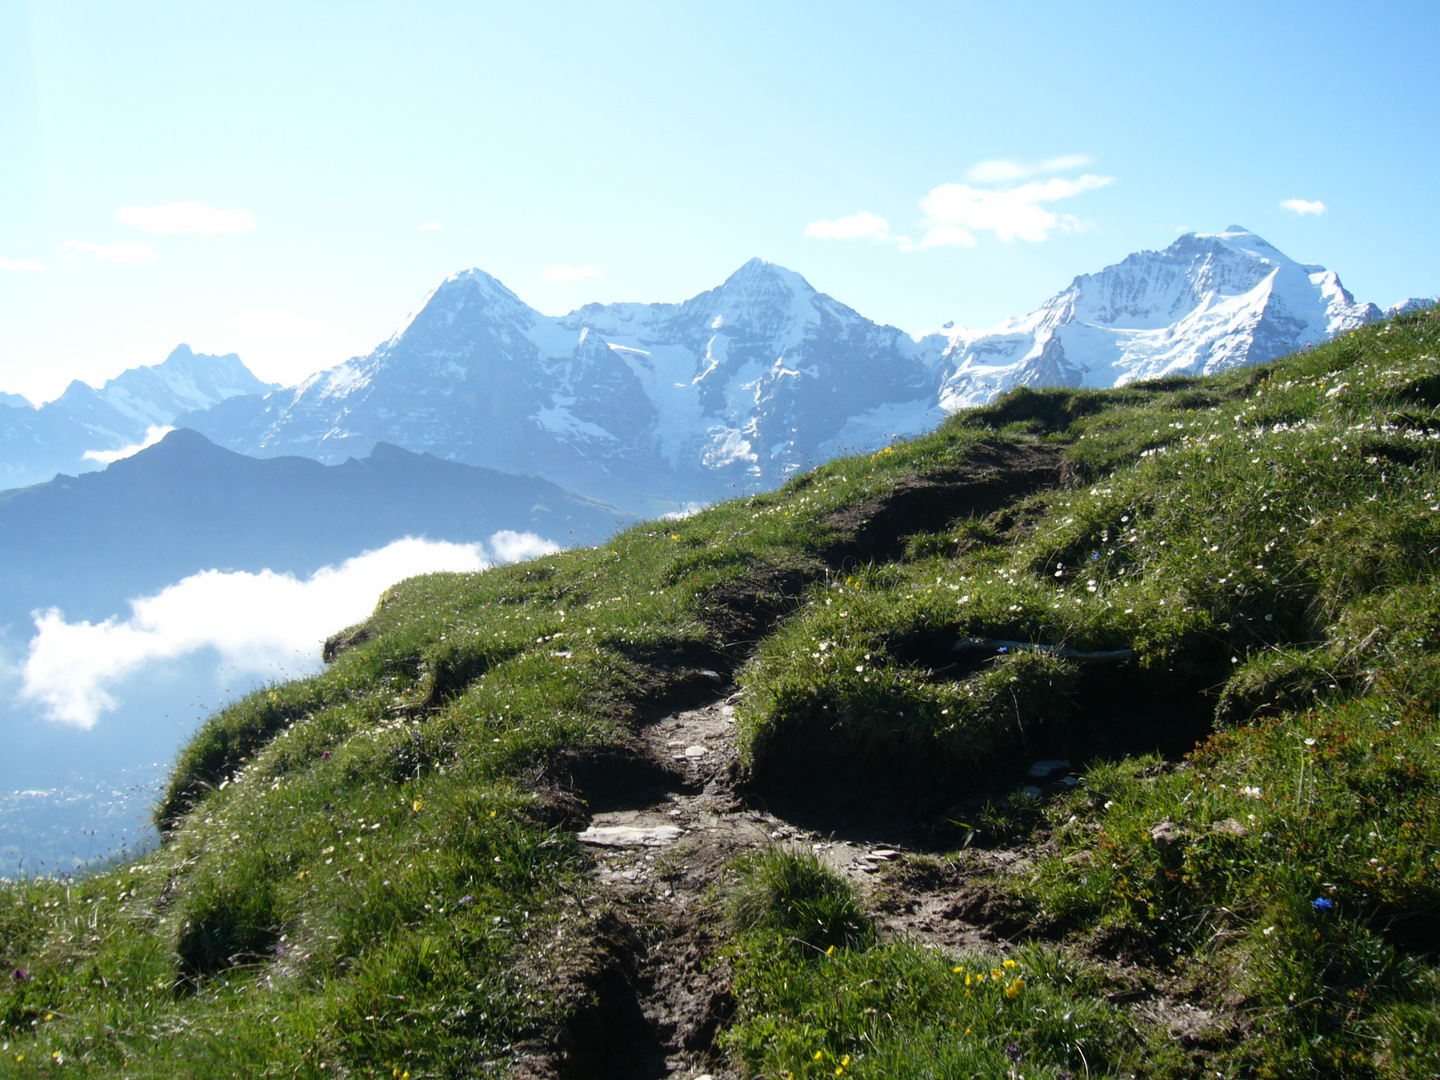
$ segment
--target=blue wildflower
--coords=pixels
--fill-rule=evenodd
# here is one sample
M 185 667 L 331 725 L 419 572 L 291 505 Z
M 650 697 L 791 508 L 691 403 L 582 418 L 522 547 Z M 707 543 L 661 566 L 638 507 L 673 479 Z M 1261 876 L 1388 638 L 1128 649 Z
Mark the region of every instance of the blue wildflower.
M 1333 901 L 1324 897 L 1319 897 L 1314 900 L 1312 905 L 1315 910 L 1322 913 L 1328 912 L 1333 910 L 1335 906 Z

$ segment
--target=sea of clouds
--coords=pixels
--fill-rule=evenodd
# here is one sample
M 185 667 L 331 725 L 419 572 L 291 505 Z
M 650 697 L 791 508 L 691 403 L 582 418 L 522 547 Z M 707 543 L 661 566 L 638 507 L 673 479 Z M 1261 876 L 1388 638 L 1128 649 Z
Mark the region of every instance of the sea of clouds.
M 519 561 L 558 551 L 560 546 L 534 534 L 504 531 L 494 534 L 487 543 L 462 544 L 407 537 L 317 571 L 306 578 L 264 570 L 258 573 L 210 570 L 191 575 L 153 595 L 132 599 L 128 618 L 117 615 L 98 623 L 68 620 L 56 607 L 34 614 L 35 632 L 19 670 L 19 701 L 39 706 L 48 720 L 88 730 L 119 705 L 115 688 L 151 668 L 212 649 L 222 668 L 243 676 L 289 678 L 319 670 L 324 638 L 367 617 L 384 589 L 408 577 L 442 571 L 478 571 L 492 564 Z

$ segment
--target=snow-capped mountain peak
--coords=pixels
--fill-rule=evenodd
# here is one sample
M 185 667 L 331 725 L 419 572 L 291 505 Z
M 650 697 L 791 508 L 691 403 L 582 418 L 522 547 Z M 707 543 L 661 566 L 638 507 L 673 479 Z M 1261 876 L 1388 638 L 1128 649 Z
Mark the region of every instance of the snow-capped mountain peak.
M 277 388 L 256 378 L 234 353 L 221 356 L 198 354 L 182 343 L 160 364 L 129 369 L 97 388 L 76 380 L 56 399 L 37 408 L 21 408 L 0 410 L 0 487 L 19 486 L 48 480 L 59 471 L 77 473 L 97 467 L 112 452 L 141 444 L 151 429 L 168 427 L 180 414 L 205 409 L 237 396 L 260 395 Z
M 1163 250 L 1138 252 L 1094 274 L 1085 274 L 1031 313 L 984 331 L 954 327 L 915 336 L 872 322 L 782 266 L 752 258 L 715 287 L 679 304 L 590 304 L 555 319 L 534 311 L 499 281 L 476 268 L 449 276 L 383 346 L 258 403 L 228 404 L 186 421 L 230 448 L 265 455 L 299 453 L 335 462 L 384 441 L 506 471 L 532 473 L 649 513 L 732 490 L 764 489 L 811 463 L 931 428 L 950 410 L 987 401 L 1015 385 L 1105 386 L 1174 373 L 1194 373 L 1272 358 L 1378 316 L 1373 305 L 1357 305 L 1332 271 L 1296 262 L 1250 231 L 1234 225 L 1218 234 L 1185 233 Z
M 1167 375 L 1208 373 L 1240 364 L 1260 362 L 1315 343 L 1380 316 L 1374 305 L 1357 304 L 1333 272 L 1293 260 L 1262 238 L 1238 225 L 1217 234 L 1185 233 L 1161 251 L 1140 251 L 1096 273 L 1077 276 L 1067 289 L 1027 316 L 986 331 L 946 331 L 944 348 L 950 369 L 940 396 L 948 409 L 980 404 L 1016 385 L 1108 386 Z

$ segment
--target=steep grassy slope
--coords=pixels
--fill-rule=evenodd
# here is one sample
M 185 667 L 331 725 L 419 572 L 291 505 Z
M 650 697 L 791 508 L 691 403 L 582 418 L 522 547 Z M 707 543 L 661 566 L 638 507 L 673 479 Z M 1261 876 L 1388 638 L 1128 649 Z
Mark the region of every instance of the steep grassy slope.
M 324 674 L 256 694 L 212 718 L 182 756 L 156 818 L 170 835 L 162 851 L 77 882 L 29 881 L 0 889 L 0 1068 L 18 1075 L 167 1076 L 600 1075 L 574 1044 L 588 1037 L 624 936 L 575 832 L 607 798 L 650 782 L 637 733 L 667 712 L 707 701 L 738 681 L 741 791 L 819 827 L 864 818 L 926 823 L 932 851 L 889 877 L 966 875 L 976 846 L 1012 844 L 1033 872 L 995 876 L 987 896 L 1015 950 L 949 957 L 875 934 L 863 902 L 825 867 L 782 849 L 745 858 L 716 883 L 715 919 L 731 919 L 733 942 L 712 959 L 734 990 L 715 1067 L 765 1075 L 1243 1075 L 1428 1076 L 1440 1069 L 1435 924 L 1440 896 L 1435 561 L 1440 550 L 1440 317 L 1420 314 L 1380 325 L 1269 367 L 1106 392 L 1022 391 L 869 458 L 840 460 L 796 478 L 780 491 L 630 530 L 605 546 L 487 572 L 413 579 L 387 592 L 369 621 L 336 639 Z M 1126 1007 L 1139 984 L 1180 1002 L 1204 1001 L 1214 1022 L 1195 1040 L 1172 1039 L 1167 1016 Z M 1090 763 L 1075 788 L 1011 794 L 1034 756 Z

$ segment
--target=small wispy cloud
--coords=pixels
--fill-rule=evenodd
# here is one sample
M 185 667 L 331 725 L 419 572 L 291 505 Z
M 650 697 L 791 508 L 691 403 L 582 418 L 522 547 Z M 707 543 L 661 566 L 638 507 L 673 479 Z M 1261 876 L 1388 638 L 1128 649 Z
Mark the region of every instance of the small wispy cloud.
M 832 220 L 817 220 L 806 225 L 804 235 L 824 239 L 850 239 L 865 238 L 886 242 L 898 240 L 890 232 L 890 223 L 885 219 L 868 211 Z
M 1005 244 L 1020 239 L 1029 242 L 1043 242 L 1053 232 L 1082 232 L 1095 226 L 1073 215 L 1057 213 L 1045 206 L 1116 182 L 1114 177 L 1085 174 L 1072 178 L 1057 177 L 1015 185 L 1017 181 L 1044 174 L 1073 171 L 1093 163 L 1091 157 L 1066 154 L 1031 165 L 1002 158 L 977 163 L 965 173 L 968 183 L 949 183 L 934 188 L 920 203 L 928 216 L 919 223 L 926 231 L 918 244 L 906 236 L 893 233 L 887 219 L 866 211 L 832 220 L 815 220 L 805 227 L 805 236 L 823 239 L 868 239 L 874 242 L 896 244 L 902 252 L 921 247 L 974 247 L 979 233 L 991 232 Z
M 136 241 L 107 245 L 78 241 L 67 241 L 61 246 L 66 249 L 90 253 L 102 261 L 131 264 L 144 264 L 157 262 L 160 256 L 142 241 Z
M 129 457 L 160 442 L 165 436 L 175 429 L 171 426 L 152 426 L 147 427 L 146 436 L 141 442 L 106 451 L 92 450 L 84 452 L 81 459 L 94 461 L 106 465 Z
M 992 184 L 1004 183 L 1027 179 L 1034 176 L 1073 171 L 1092 164 L 1092 159 L 1084 155 L 1064 155 L 1048 159 L 1037 164 L 1027 164 L 1008 159 L 995 159 L 979 162 L 967 171 L 965 178 L 973 183 Z
M 540 272 L 540 277 L 546 281 L 568 283 L 590 278 L 597 278 L 602 276 L 601 270 L 594 266 L 586 266 L 578 267 L 567 265 L 557 265 L 546 268 Z
M 44 263 L 39 260 L 33 258 L 14 260 L 6 258 L 0 258 L 0 271 L 9 271 L 26 272 L 43 271 L 47 268 Z
M 1317 216 L 1323 215 L 1327 210 L 1326 204 L 1317 200 L 1287 199 L 1280 202 L 1281 208 L 1300 216 L 1312 215 Z
M 922 246 L 974 246 L 976 232 L 992 232 L 1001 242 L 1010 243 L 1017 239 L 1029 242 L 1044 242 L 1053 231 L 1073 232 L 1082 231 L 1089 226 L 1075 216 L 1056 214 L 1045 205 L 1113 184 L 1116 178 L 1086 174 L 1073 180 L 1057 178 L 1006 188 L 979 188 L 966 184 L 946 184 L 933 189 L 921 203 L 928 216 L 922 223 L 929 228 L 921 242 Z
M 256 226 L 256 221 L 248 211 L 241 209 L 222 210 L 197 202 L 180 202 L 151 207 L 135 206 L 123 207 L 114 214 L 117 221 L 153 234 L 162 235 L 185 233 L 207 236 L 248 231 Z
M 100 623 L 68 622 L 57 608 L 35 615 L 35 630 L 22 671 L 21 699 L 41 704 L 49 720 L 89 729 L 119 704 L 114 695 L 120 683 L 160 664 L 207 649 L 217 652 L 221 666 L 247 674 L 282 676 L 319 667 L 321 643 L 327 635 L 368 616 L 378 596 L 394 582 L 423 573 L 482 570 L 493 561 L 517 561 L 560 550 L 557 545 L 534 534 L 503 531 L 491 537 L 488 546 L 406 538 L 323 569 L 302 580 L 290 574 L 206 571 L 188 577 L 154 595 L 132 600 L 130 618 L 113 617 Z
M 418 231 L 443 231 L 444 228 L 443 223 L 436 221 L 421 223 L 418 227 Z

